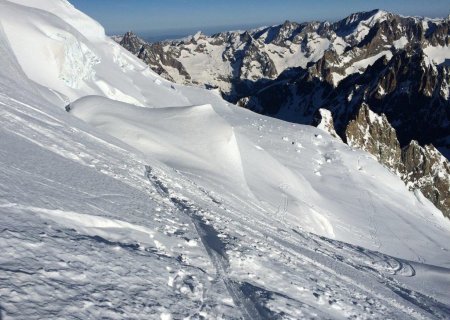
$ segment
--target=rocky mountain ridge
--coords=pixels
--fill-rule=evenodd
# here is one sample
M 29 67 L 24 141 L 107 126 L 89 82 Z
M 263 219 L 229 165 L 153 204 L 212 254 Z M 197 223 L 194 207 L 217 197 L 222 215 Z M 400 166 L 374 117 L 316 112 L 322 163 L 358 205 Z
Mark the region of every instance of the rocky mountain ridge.
M 0 319 L 225 319 L 229 320 L 292 319 L 447 319 L 450 312 L 450 221 L 418 192 L 410 193 L 403 182 L 365 152 L 354 150 L 322 131 L 332 129 L 333 120 L 329 109 L 318 113 L 326 117 L 319 128 L 285 122 L 232 106 L 212 91 L 170 83 L 151 71 L 142 61 L 106 36 L 102 26 L 75 8 L 66 0 L 10 0 L 0 2 L 0 276 Z
M 225 32 L 209 36 L 199 33 L 181 40 L 153 43 L 147 43 L 130 32 L 115 40 L 143 60 L 157 73 L 174 82 L 219 89 L 225 99 L 260 113 L 297 123 L 310 123 L 316 111 L 322 107 L 332 112 L 338 135 L 345 139 L 345 126 L 357 114 L 360 104 L 366 101 L 376 113 L 384 113 L 397 131 L 401 145 L 406 146 L 412 140 L 417 140 L 421 145 L 433 143 L 448 157 L 450 148 L 449 100 L 450 96 L 450 56 L 449 19 L 432 19 L 401 16 L 380 10 L 356 13 L 336 23 L 322 22 L 299 23 L 287 21 L 281 25 L 240 32 Z
M 450 206 L 448 196 L 449 167 L 447 159 L 450 154 L 450 20 L 406 17 L 379 10 L 357 13 L 335 23 L 323 22 L 298 23 L 287 21 L 281 25 L 240 32 L 228 32 L 207 36 L 200 32 L 193 36 L 180 40 L 149 44 L 130 32 L 115 40 L 143 60 L 156 72 L 171 81 L 191 85 L 198 85 L 220 90 L 224 98 L 231 102 L 260 113 L 293 122 L 318 125 L 349 144 L 374 154 L 379 161 L 401 177 L 411 189 L 418 189 L 448 216 Z
M 400 146 L 395 129 L 391 125 L 384 114 L 380 115 L 373 113 L 367 104 L 363 104 L 354 120 L 350 121 L 346 129 L 346 140 L 348 145 L 368 152 L 376 157 L 378 161 L 402 179 L 411 191 L 420 190 L 426 198 L 430 200 L 434 205 L 442 211 L 444 215 L 450 218 L 450 165 L 447 159 L 432 145 L 420 146 L 418 142 L 414 140 L 408 145 L 402 148 Z M 332 125 L 324 128 L 333 135 L 334 129 Z

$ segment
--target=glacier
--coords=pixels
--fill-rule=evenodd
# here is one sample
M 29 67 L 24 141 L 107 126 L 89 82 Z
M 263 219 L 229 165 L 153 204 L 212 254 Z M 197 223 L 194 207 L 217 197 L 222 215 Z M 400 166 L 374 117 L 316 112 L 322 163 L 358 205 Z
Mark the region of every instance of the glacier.
M 0 319 L 319 319 L 446 319 L 450 317 L 450 223 L 420 192 L 410 193 L 401 180 L 364 151 L 355 150 L 317 128 L 283 122 L 231 105 L 213 91 L 169 83 L 108 37 L 100 25 L 63 0 L 0 0 L 0 251 Z

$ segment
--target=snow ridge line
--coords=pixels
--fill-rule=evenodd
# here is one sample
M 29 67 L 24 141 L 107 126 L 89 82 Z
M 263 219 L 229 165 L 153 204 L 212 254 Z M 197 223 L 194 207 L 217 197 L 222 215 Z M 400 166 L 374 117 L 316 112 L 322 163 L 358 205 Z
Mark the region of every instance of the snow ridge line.
M 229 259 L 225 250 L 225 245 L 220 239 L 217 232 L 212 225 L 208 224 L 203 220 L 201 215 L 202 209 L 198 208 L 195 204 L 186 199 L 176 195 L 158 178 L 151 166 L 145 165 L 145 173 L 147 178 L 161 196 L 168 198 L 175 207 L 180 211 L 188 215 L 194 225 L 203 245 L 216 272 L 216 281 L 222 281 L 234 303 L 240 310 L 244 320 L 262 320 L 263 316 L 260 313 L 260 309 L 252 300 L 248 295 L 243 292 L 241 284 L 232 280 L 227 276 L 230 266 Z

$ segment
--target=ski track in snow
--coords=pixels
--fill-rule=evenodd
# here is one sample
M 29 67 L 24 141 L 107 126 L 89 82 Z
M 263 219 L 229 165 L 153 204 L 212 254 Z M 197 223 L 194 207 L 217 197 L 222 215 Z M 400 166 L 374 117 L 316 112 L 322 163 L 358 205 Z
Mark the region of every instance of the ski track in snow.
M 233 300 L 235 305 L 239 307 L 243 318 L 248 320 L 255 319 L 262 319 L 256 308 L 250 300 L 246 300 L 246 298 L 238 285 L 229 279 L 227 275 L 229 268 L 229 263 L 227 255 L 224 249 L 225 246 L 220 239 L 216 230 L 210 225 L 202 221 L 202 217 L 199 213 L 199 209 L 185 199 L 181 199 L 175 195 L 172 195 L 168 187 L 164 185 L 152 171 L 151 167 L 146 166 L 146 175 L 150 182 L 154 185 L 161 195 L 169 198 L 177 209 L 189 216 L 198 234 L 202 241 L 204 247 L 208 254 L 212 264 L 216 270 L 215 282 L 222 281 L 227 288 L 229 294 Z
M 221 296 L 225 294 L 232 299 L 231 308 L 238 308 L 238 312 L 227 313 L 232 317 L 248 319 L 270 318 L 285 318 L 301 316 L 295 310 L 302 310 L 301 315 L 307 318 L 329 314 L 361 317 L 366 312 L 373 317 L 377 317 L 376 309 L 384 315 L 396 309 L 395 315 L 399 318 L 421 318 L 431 316 L 444 319 L 448 309 L 437 301 L 404 286 L 393 277 L 415 277 L 415 270 L 412 264 L 403 260 L 308 233 L 297 228 L 291 231 L 289 222 L 281 218 L 289 208 L 284 192 L 289 191 L 287 185 L 279 185 L 282 200 L 275 225 L 267 213 L 262 213 L 257 220 L 239 213 L 243 211 L 261 211 L 250 202 L 238 210 L 223 197 L 214 197 L 196 183 L 183 177 L 182 173 L 175 171 L 171 178 L 162 172 L 148 167 L 145 174 L 159 195 L 161 203 L 172 208 L 166 211 L 178 211 L 189 219 L 189 224 L 194 225 L 195 235 L 189 237 L 201 240 L 210 262 L 199 268 L 191 265 L 190 254 L 182 250 L 179 255 L 170 254 L 163 242 L 150 246 L 134 235 L 127 241 L 114 239 L 119 232 L 110 230 L 105 234 L 102 230 L 105 224 L 117 229 L 117 221 L 101 218 L 89 218 L 96 223 L 88 225 L 80 219 L 81 224 L 73 224 L 76 214 L 53 211 L 44 208 L 6 204 L 0 205 L 0 211 L 35 212 L 45 220 L 49 219 L 58 225 L 70 225 L 69 220 L 75 229 L 55 228 L 47 229 L 44 237 L 60 241 L 67 239 L 98 248 L 120 248 L 118 252 L 129 252 L 136 260 L 136 255 L 163 261 L 165 266 L 172 260 L 180 267 L 172 267 L 174 271 L 164 271 L 172 286 L 184 292 L 190 292 L 195 297 L 191 317 L 199 316 L 203 312 L 221 312 L 212 308 L 212 288 L 222 282 Z M 120 201 L 120 196 L 129 197 L 122 192 L 105 192 L 95 195 L 48 178 L 39 173 L 42 188 L 66 188 L 72 192 L 81 192 L 84 201 L 92 202 L 103 201 Z M 295 274 L 292 287 L 279 287 L 276 282 L 267 282 L 251 269 L 262 268 L 271 275 L 276 270 Z M 3 274 L 22 274 L 22 278 L 36 275 L 35 270 L 1 264 Z M 2 175 L 28 174 L 31 182 L 39 172 L 11 167 L 2 166 Z M 169 185 L 186 186 L 182 189 L 200 201 L 200 205 L 171 189 Z M 0 233 L 10 239 L 15 239 L 14 225 L 10 225 Z M 50 131 L 42 131 L 33 126 L 26 130 L 36 130 L 46 137 L 58 140 Z M 167 303 L 165 311 L 175 315 L 177 309 Z M 127 230 L 147 229 L 126 223 Z M 298 286 L 303 288 L 300 295 L 290 292 Z M 64 156 L 76 162 L 82 160 L 65 153 Z M 58 149 L 47 147 L 45 151 L 58 154 Z M 252 268 L 245 267 L 248 259 L 254 260 Z M 33 241 L 39 243 L 43 235 L 41 231 Z M 11 132 L 26 136 L 30 135 L 11 128 Z M 2 307 L 11 313 L 11 303 Z M 91 153 L 84 146 L 78 145 L 87 154 Z M 114 152 L 126 152 L 114 147 Z M 322 283 L 319 278 L 326 279 L 328 284 Z M 86 293 L 93 299 L 95 293 Z M 355 271 L 359 280 L 354 281 Z M 206 280 L 209 274 L 214 280 Z M 102 306 L 94 303 L 94 309 Z M 149 304 L 147 310 L 155 310 Z M 285 267 L 274 267 L 280 263 Z M 48 126 L 54 124 L 41 122 Z M 12 121 L 21 120 L 13 117 Z M 44 273 L 47 278 L 49 270 Z M 250 275 L 242 272 L 250 271 Z M 40 117 L 45 115 L 37 112 Z M 151 268 L 157 267 L 152 263 Z
M 128 240 L 114 240 L 117 231 L 104 233 L 101 226 L 109 223 L 114 228 L 113 220 L 90 218 L 96 225 L 72 224 L 75 229 L 56 227 L 35 235 L 30 247 L 41 242 L 42 237 L 62 241 L 68 240 L 83 244 L 80 248 L 94 247 L 103 251 L 107 248 L 118 248 L 120 253 L 127 252 L 135 260 L 136 256 L 163 261 L 161 272 L 176 290 L 175 295 L 182 291 L 191 293 L 193 300 L 190 316 L 194 318 L 202 314 L 227 314 L 231 318 L 257 319 L 262 318 L 309 318 L 334 316 L 365 318 L 374 318 L 391 313 L 398 318 L 445 318 L 449 311 L 446 305 L 432 298 L 417 292 L 401 283 L 402 277 L 416 277 L 415 266 L 407 261 L 309 233 L 297 228 L 291 229 L 289 221 L 282 218 L 289 208 L 285 193 L 290 190 L 286 184 L 279 185 L 281 203 L 273 221 L 270 213 L 252 203 L 239 203 L 243 207 L 237 208 L 224 197 L 211 195 L 207 190 L 177 171 L 169 175 L 160 170 L 149 173 L 147 168 L 146 173 L 157 193 L 161 204 L 171 207 L 168 212 L 179 211 L 182 216 L 186 216 L 196 232 L 189 238 L 201 240 L 209 261 L 193 267 L 190 254 L 183 250 L 177 255 L 170 254 L 163 242 L 149 246 L 138 239 L 142 238 L 134 235 Z M 130 196 L 122 192 L 102 192 L 96 195 L 46 177 L 44 173 L 5 165 L 0 172 L 7 176 L 22 175 L 32 182 L 38 174 L 40 187 L 55 192 L 67 189 L 73 194 L 81 193 L 83 201 L 117 203 Z M 69 225 L 64 220 L 74 221 L 76 214 L 68 212 L 64 213 L 43 208 L 4 203 L 0 207 L 0 211 L 35 212 L 45 220 L 61 225 Z M 41 134 L 41 139 L 33 138 L 29 143 L 38 144 L 50 153 L 61 154 L 60 149 L 39 142 L 49 138 L 58 143 L 61 139 L 48 130 L 41 131 L 36 125 L 21 129 L 5 126 L 10 133 L 15 132 L 20 138 Z M 21 275 L 18 280 L 36 276 L 36 271 L 26 266 L 18 267 L 1 264 L 1 273 L 8 275 Z M 92 166 L 92 160 L 88 160 L 90 152 L 84 145 L 75 145 L 77 150 L 83 150 L 84 157 L 75 156 L 79 151 L 65 152 L 62 156 L 85 166 Z M 22 232 L 7 220 L 1 234 L 8 239 L 7 246 L 11 249 L 16 242 L 14 234 Z M 35 113 L 35 117 L 47 117 L 36 109 L 24 107 L 23 111 L 18 110 L 20 116 L 5 118 L 21 126 L 21 118 Z M 283 281 L 273 274 L 275 269 L 295 275 L 291 285 L 278 286 Z M 217 294 L 230 297 L 233 302 L 214 310 L 212 298 Z M 169 303 L 161 313 L 181 314 L 187 307 L 188 299 L 179 310 Z M 167 219 L 162 230 L 170 230 L 174 226 L 170 234 L 175 234 L 185 222 L 170 223 Z M 105 143 L 103 149 L 126 154 L 125 150 Z M 1 304 L 8 314 L 14 314 L 11 303 Z M 106 176 L 121 178 L 110 171 L 113 167 L 104 167 Z M 239 213 L 260 211 L 257 219 Z M 155 310 L 156 306 L 147 303 L 146 310 L 135 306 L 141 312 Z M 111 311 L 132 312 L 125 299 L 124 308 Z M 46 270 L 43 275 L 49 285 L 54 280 Z M 93 300 L 88 310 L 104 308 Z M 54 127 L 56 118 L 50 122 L 42 121 L 41 125 Z M 97 214 L 110 214 L 100 206 L 96 206 Z M 95 267 L 91 264 L 83 269 L 82 273 L 89 278 L 88 269 Z M 168 185 L 185 186 L 178 191 L 173 191 Z M 186 192 L 198 200 L 193 201 L 180 194 Z M 302 288 L 299 295 L 291 293 L 294 287 Z M 84 293 L 92 299 L 98 294 L 93 291 Z M 266 272 L 270 275 L 266 280 L 259 277 Z M 174 264 L 172 271 L 167 271 L 165 266 Z M 222 288 L 215 292 L 212 288 L 221 286 L 217 284 L 222 282 Z M 32 135 L 22 130 L 35 130 Z M 251 267 L 246 265 L 248 260 L 253 261 Z M 101 161 L 93 166 L 101 168 Z M 17 102 L 12 101 L 3 105 L 11 105 Z M 220 309 L 232 308 L 225 313 Z M 276 280 L 267 282 L 273 275 Z M 94 157 L 101 160 L 101 153 Z M 111 290 L 104 287 L 101 292 Z M 325 283 L 318 279 L 328 279 Z M 80 136 L 90 137 L 87 133 Z M 156 268 L 152 261 L 151 268 Z
M 419 202 L 400 181 L 363 152 L 353 150 L 316 129 L 287 123 L 257 115 L 228 104 L 215 94 L 201 89 L 178 86 L 161 79 L 134 57 L 105 36 L 100 26 L 64 1 L 44 0 L 31 4 L 24 0 L 0 1 L 0 211 L 0 319 L 413 319 L 450 319 L 450 288 L 449 223 L 427 201 Z M 89 66 L 78 74 L 72 74 L 79 66 L 77 59 L 89 59 Z M 68 101 L 72 101 L 70 113 L 65 112 Z M 31 51 L 37 61 L 27 59 Z M 68 84 L 60 78 L 62 69 Z
M 296 230 L 289 234 L 287 227 L 283 232 L 264 236 L 269 240 L 273 241 L 280 246 L 280 250 L 288 251 L 292 250 L 293 257 L 309 260 L 311 267 L 321 269 L 326 273 L 330 273 L 338 278 L 340 283 L 362 290 L 367 295 L 373 295 L 380 300 L 379 306 L 386 302 L 390 307 L 402 310 L 406 319 L 411 313 L 414 318 L 422 319 L 424 310 L 434 316 L 443 317 L 449 308 L 437 301 L 425 302 L 428 298 L 402 286 L 390 276 L 414 277 L 416 273 L 414 268 L 409 262 L 368 250 L 325 238 L 312 235 Z M 255 284 L 241 281 L 241 287 L 234 285 L 240 281 L 231 280 L 224 275 L 229 267 L 224 249 L 230 247 L 230 243 L 223 244 L 217 236 L 217 231 L 208 224 L 206 225 L 200 214 L 207 214 L 185 199 L 181 199 L 171 195 L 171 191 L 153 174 L 148 171 L 149 180 L 162 192 L 160 193 L 171 199 L 179 209 L 191 216 L 195 215 L 193 221 L 205 247 L 217 272 L 219 278 L 227 284 L 228 292 L 238 306 L 241 304 L 243 293 L 245 298 L 253 301 L 254 305 L 244 305 L 241 311 L 244 318 L 256 319 L 270 316 L 276 318 L 281 316 L 266 309 L 267 301 L 261 300 L 261 295 L 254 293 L 264 291 L 267 296 L 280 296 L 290 299 L 288 295 L 272 290 L 263 289 Z M 368 281 L 372 286 L 354 282 L 351 275 L 353 271 L 348 271 L 337 273 L 329 269 L 328 265 L 334 265 L 338 261 L 349 266 L 354 270 L 371 274 L 376 278 L 381 277 L 384 284 L 390 291 L 385 292 L 387 297 L 375 293 L 373 286 L 373 280 Z M 308 241 L 301 246 L 297 243 L 291 243 L 294 234 Z M 336 248 L 350 252 L 350 257 L 335 255 Z M 314 251 L 326 257 L 319 258 L 311 253 Z M 332 263 L 327 262 L 319 263 L 328 259 L 327 256 L 336 261 Z M 405 306 L 403 301 L 398 299 L 397 295 L 409 301 Z M 290 241 L 279 236 L 288 233 Z M 261 229 L 266 232 L 270 229 L 265 226 Z M 317 246 L 310 246 L 311 239 Z M 315 310 L 314 306 L 308 305 L 308 308 Z M 331 299 L 328 304 L 336 303 Z M 320 299 L 322 295 L 314 293 Z M 208 225 L 208 231 L 203 227 Z M 297 248 L 303 248 L 300 252 Z M 248 234 L 252 233 L 247 230 Z

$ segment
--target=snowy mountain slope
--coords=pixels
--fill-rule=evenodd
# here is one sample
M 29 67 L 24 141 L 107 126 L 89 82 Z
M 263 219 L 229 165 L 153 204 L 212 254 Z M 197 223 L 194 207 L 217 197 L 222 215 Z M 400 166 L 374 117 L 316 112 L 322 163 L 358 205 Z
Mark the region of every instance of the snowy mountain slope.
M 314 75 L 336 87 L 340 81 L 354 74 L 360 74 L 382 57 L 390 61 L 395 53 L 418 45 L 424 50 L 431 64 L 443 64 L 448 56 L 447 31 L 448 20 L 410 17 L 405 17 L 381 10 L 355 13 L 340 21 L 334 23 L 317 21 L 301 23 L 285 21 L 284 24 L 244 31 L 233 31 L 220 33 L 208 36 L 200 32 L 184 39 L 151 43 L 147 43 L 129 31 L 122 37 L 113 37 L 123 46 L 146 62 L 154 70 L 163 76 L 178 83 L 218 87 L 227 99 L 234 102 L 243 97 L 252 95 L 291 68 L 318 69 Z
M 297 23 L 287 21 L 281 25 L 245 31 L 220 33 L 212 36 L 207 36 L 200 33 L 182 40 L 148 43 L 129 32 L 115 40 L 148 64 L 155 72 L 168 79 L 180 83 L 215 88 L 229 101 L 262 114 L 296 123 L 313 124 L 320 109 L 329 110 L 337 134 L 346 142 L 346 131 L 352 120 L 358 115 L 361 105 L 367 104 L 369 108 L 379 114 L 385 114 L 389 123 L 395 129 L 400 148 L 405 150 L 415 140 L 423 147 L 435 148 L 448 158 L 450 127 L 449 99 L 450 77 L 448 60 L 450 56 L 448 35 L 450 28 L 450 19 L 433 19 L 401 16 L 380 10 L 356 13 L 340 21 L 333 23 L 323 22 Z M 430 191 L 421 190 L 428 199 L 449 218 L 450 214 L 448 183 L 435 183 L 436 187 L 430 186 Z M 413 175 L 426 179 L 430 175 L 417 166 Z M 417 163 L 423 159 L 419 153 L 409 153 Z M 405 184 L 417 187 L 416 183 L 404 175 Z M 394 168 L 402 165 L 397 157 L 397 163 L 389 165 Z M 450 181 L 450 176 L 447 171 L 443 180 Z M 430 158 L 424 162 L 433 162 Z
M 345 140 L 345 128 L 357 113 L 362 103 L 366 103 L 378 114 L 384 113 L 397 132 L 402 147 L 408 146 L 412 139 L 418 141 L 421 145 L 432 144 L 448 158 L 448 143 L 450 117 L 448 112 L 450 85 L 449 59 L 450 55 L 449 42 L 450 19 L 407 17 L 379 10 L 355 13 L 344 19 L 333 23 L 325 22 L 296 23 L 287 21 L 280 25 L 239 32 L 226 32 L 208 36 L 200 33 L 182 40 L 153 43 L 146 43 L 130 32 L 115 40 L 148 64 L 158 74 L 177 83 L 217 88 L 227 100 L 260 113 L 295 123 L 310 124 L 317 110 L 323 108 L 331 111 L 338 135 Z
M 94 53 L 109 45 L 121 56 L 129 57 L 129 65 L 137 67 L 121 72 L 115 60 L 101 60 L 95 76 L 78 89 L 63 86 L 57 73 L 48 72 L 44 84 L 24 64 L 22 47 L 13 45 L 8 29 L 4 28 L 8 38 L 0 34 L 0 235 L 0 315 L 4 319 L 73 318 L 211 319 L 318 318 L 400 319 L 449 318 L 450 224 L 425 198 L 408 192 L 402 182 L 365 153 L 353 150 L 315 128 L 285 123 L 230 106 L 214 93 L 170 84 L 150 72 L 140 73 L 142 64 L 106 39 L 86 42 Z M 2 0 L 0 15 L 15 14 L 18 20 L 61 33 L 72 29 L 56 17 Z M 109 80 L 108 70 L 118 88 L 148 108 L 144 108 L 109 99 L 117 97 L 95 87 L 100 73 Z M 41 47 L 31 41 L 34 50 L 58 50 L 41 36 Z M 66 113 L 63 95 L 79 98 Z M 31 29 L 21 29 L 23 39 L 38 35 Z M 36 54 L 34 63 L 45 65 L 48 59 Z M 90 38 L 81 28 L 73 37 Z M 65 2 L 54 0 L 55 8 Z M 79 13 L 70 10 L 75 19 Z
M 101 41 L 104 37 L 104 28 L 97 22 L 78 10 L 68 1 L 64 0 L 57 2 L 50 0 L 31 1 L 25 0 L 8 0 L 9 2 L 45 11 L 55 15 L 62 19 L 66 23 L 83 33 L 87 38 L 94 39 L 98 38 Z
M 220 191 L 220 197 L 238 198 L 276 215 L 288 224 L 300 226 L 308 231 L 361 245 L 375 250 L 383 247 L 383 252 L 409 259 L 423 259 L 437 243 L 444 248 L 448 223 L 443 221 L 443 216 L 426 201 L 423 205 L 413 193 L 407 192 L 401 180 L 377 164 L 376 160 L 363 153 L 354 152 L 345 145 L 327 136 L 322 136 L 320 131 L 311 127 L 295 126 L 273 120 L 266 122 L 257 115 L 241 109 L 233 109 L 228 116 L 225 111 L 221 115 L 213 109 L 228 108 L 221 103 L 193 107 L 152 109 L 142 108 L 97 97 L 86 97 L 72 104 L 72 114 L 123 141 L 141 151 L 150 158 L 155 158 L 184 173 L 205 189 Z M 428 226 L 435 224 L 445 226 L 432 232 L 424 231 L 424 238 L 417 239 L 417 231 L 414 225 L 405 225 L 411 218 L 426 221 L 430 218 L 436 222 L 424 223 Z M 383 227 L 388 215 L 390 227 Z M 440 261 L 446 267 L 447 257 Z M 355 243 L 355 233 L 361 235 Z M 367 210 L 361 210 L 361 206 L 368 206 Z M 437 263 L 437 256 L 432 258 Z
M 49 114 L 45 116 L 26 105 L 2 98 L 7 107 L 2 112 L 2 121 L 9 114 L 16 114 L 32 128 L 24 127 L 19 120 L 2 122 L 2 150 L 9 151 L 1 154 L 2 194 L 2 251 L 7 253 L 1 260 L 2 280 L 0 288 L 5 319 L 11 318 L 73 317 L 121 317 L 146 318 L 150 315 L 196 316 L 202 314 L 208 317 L 242 318 L 240 312 L 249 313 L 248 319 L 278 315 L 287 318 L 341 317 L 380 318 L 387 316 L 398 318 L 446 317 L 448 269 L 414 263 L 311 234 L 283 219 L 282 212 L 274 215 L 226 194 L 208 190 L 189 180 L 183 175 L 149 159 L 111 139 L 88 128 L 53 107 L 34 106 Z M 62 121 L 69 127 L 55 129 L 43 120 Z M 142 173 L 144 164 L 152 166 L 149 185 Z M 248 296 L 252 304 L 244 308 L 233 301 L 243 300 L 242 295 Z M 37 141 L 29 141 L 23 137 L 34 137 Z M 227 258 L 217 257 L 219 252 Z
M 58 92 L 66 103 L 88 94 L 104 95 L 111 98 L 140 105 L 158 106 L 165 103 L 175 106 L 185 105 L 187 101 L 181 96 L 174 94 L 164 94 L 171 90 L 168 86 L 156 86 L 149 91 L 144 84 L 150 79 L 162 83 L 159 78 L 143 64 L 138 61 L 129 53 L 121 49 L 111 40 L 105 36 L 103 28 L 82 14 L 71 8 L 66 2 L 62 2 L 55 7 L 50 4 L 54 1 L 45 1 L 38 5 L 33 2 L 33 8 L 28 8 L 23 5 L 2 1 L 1 24 L 4 30 L 6 37 L 26 75 L 32 80 Z M 40 8 L 51 8 L 52 12 L 46 11 Z M 29 1 L 17 1 L 28 5 Z M 62 6 L 65 10 L 54 9 Z M 122 80 L 124 73 L 129 75 Z M 163 96 L 167 97 L 163 100 L 159 99 Z
M 1 134 L 2 150 L 8 150 L 2 157 L 2 197 L 1 210 L 2 240 L 1 281 L 1 304 L 5 319 L 13 318 L 92 317 L 119 317 L 137 314 L 140 319 L 153 314 L 168 312 L 187 315 L 189 310 L 199 308 L 203 290 L 207 291 L 217 310 L 210 312 L 237 314 L 220 300 L 226 290 L 221 284 L 208 281 L 207 274 L 214 274 L 199 243 L 198 235 L 186 219 L 163 201 L 151 196 L 148 183 L 143 176 L 144 163 L 134 158 L 133 153 L 103 141 L 80 129 L 80 125 L 56 131 L 47 129 L 40 114 L 30 122 L 32 115 L 27 107 L 7 101 L 16 113 L 22 113 L 34 129 L 24 129 L 33 133 L 37 141 L 27 141 L 31 134 L 20 130 L 24 126 L 18 121 L 12 121 Z M 186 290 L 192 282 L 197 291 L 180 299 L 180 290 Z M 189 261 L 188 265 L 180 259 L 182 253 Z M 9 120 L 2 111 L 2 120 Z M 47 149 L 38 144 L 49 144 Z M 168 283 L 172 277 L 172 288 Z

